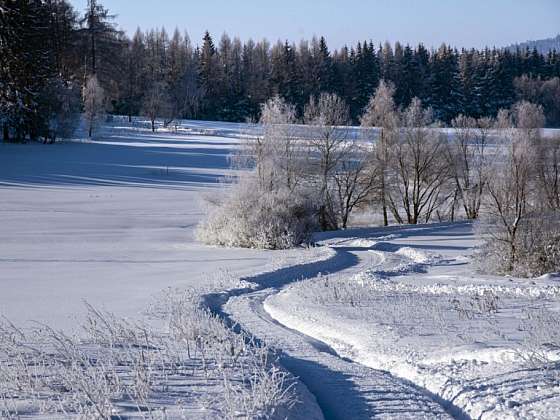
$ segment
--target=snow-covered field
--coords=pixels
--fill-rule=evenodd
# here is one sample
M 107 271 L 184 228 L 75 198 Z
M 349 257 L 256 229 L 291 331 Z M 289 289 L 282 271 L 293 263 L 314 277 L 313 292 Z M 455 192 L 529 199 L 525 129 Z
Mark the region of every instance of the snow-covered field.
M 560 418 L 560 373 L 555 363 L 560 342 L 560 280 L 552 276 L 532 281 L 477 275 L 469 258 L 475 243 L 471 225 L 465 223 L 407 227 L 359 229 L 317 236 L 319 247 L 286 251 L 264 251 L 205 247 L 195 240 L 195 226 L 206 214 L 202 196 L 219 192 L 219 178 L 230 173 L 228 157 L 243 136 L 259 130 L 240 124 L 185 122 L 177 133 L 160 130 L 154 134 L 136 124 L 116 123 L 97 140 L 64 142 L 52 145 L 0 145 L 0 314 L 16 326 L 30 328 L 43 323 L 67 334 L 86 335 L 80 326 L 92 316 L 84 302 L 134 322 L 152 321 L 153 340 L 182 345 L 162 337 L 167 323 L 149 318 L 164 296 L 188 292 L 191 299 L 178 301 L 183 305 L 206 306 L 236 332 L 242 332 L 275 348 L 279 367 L 300 378 L 294 389 L 300 401 L 287 415 L 291 418 L 544 418 Z M 212 410 L 213 399 L 225 392 L 219 377 L 209 375 L 205 367 L 178 378 L 154 375 L 151 392 L 172 418 L 188 417 L 213 418 L 224 415 Z M 197 396 L 207 388 L 206 412 Z M 202 363 L 199 356 L 189 359 L 189 366 Z M 228 370 L 217 363 L 215 373 Z M 0 394 L 0 414 L 6 397 Z

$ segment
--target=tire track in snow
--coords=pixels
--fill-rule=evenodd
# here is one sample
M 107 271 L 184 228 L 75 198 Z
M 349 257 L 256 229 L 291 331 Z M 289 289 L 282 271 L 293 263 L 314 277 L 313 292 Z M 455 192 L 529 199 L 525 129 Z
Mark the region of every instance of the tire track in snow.
M 238 330 L 243 329 L 258 339 L 263 340 L 279 350 L 280 363 L 301 380 L 314 395 L 326 419 L 347 419 L 388 418 L 396 419 L 445 418 L 450 417 L 443 407 L 424 391 L 405 381 L 394 377 L 387 372 L 371 369 L 341 357 L 328 345 L 299 332 L 290 329 L 272 319 L 263 308 L 264 300 L 295 281 L 314 278 L 322 274 L 335 273 L 363 265 L 356 253 L 366 251 L 364 247 L 339 246 L 333 249 L 335 254 L 327 260 L 297 265 L 242 279 L 258 285 L 254 288 L 237 289 L 227 293 L 208 295 L 205 300 L 207 305 L 233 328 Z

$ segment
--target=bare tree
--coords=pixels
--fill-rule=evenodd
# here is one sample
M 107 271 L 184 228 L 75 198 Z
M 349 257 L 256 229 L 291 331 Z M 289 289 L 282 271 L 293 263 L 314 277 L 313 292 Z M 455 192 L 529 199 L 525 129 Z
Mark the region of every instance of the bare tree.
M 348 107 L 344 100 L 335 94 L 323 93 L 317 98 L 312 97 L 305 110 L 305 121 L 308 126 L 307 131 L 313 152 L 316 156 L 317 166 L 318 193 L 320 198 L 319 224 L 323 230 L 338 229 L 338 222 L 336 217 L 335 202 L 331 188 L 332 175 L 343 159 L 351 150 L 351 142 L 349 142 L 349 130 L 347 126 L 350 120 Z
M 88 128 L 88 135 L 91 139 L 95 129 L 105 116 L 105 94 L 103 89 L 100 85 L 96 76 L 94 75 L 89 77 L 83 90 L 84 112 Z
M 544 107 L 526 101 L 522 101 L 514 105 L 512 115 L 517 128 L 520 132 L 519 134 L 525 136 L 535 150 L 537 154 L 535 165 L 536 172 L 535 174 L 539 189 L 540 194 L 538 201 L 551 210 L 560 210 L 560 138 L 546 138 L 541 135 L 541 130 L 545 123 Z
M 394 140 L 398 132 L 398 115 L 394 99 L 395 89 L 393 85 L 382 80 L 374 95 L 370 99 L 368 104 L 361 119 L 361 123 L 362 127 L 371 128 L 380 128 L 380 134 L 376 148 L 376 159 L 379 163 L 380 171 L 380 194 L 384 224 L 388 227 L 387 195 L 386 188 L 386 174 L 389 155 L 388 151 Z
M 514 271 L 519 258 L 523 235 L 527 233 L 521 230 L 531 227 L 529 220 L 536 215 L 540 199 L 535 194 L 535 181 L 539 164 L 539 153 L 538 142 L 540 138 L 540 129 L 544 123 L 542 108 L 528 102 L 524 101 L 515 104 L 509 112 L 501 111 L 498 116 L 498 125 L 507 142 L 493 165 L 491 175 L 488 181 L 488 202 L 486 208 L 488 213 L 491 241 L 495 243 L 498 248 L 501 243 L 505 249 L 506 272 Z
M 152 132 L 156 132 L 156 120 L 159 118 L 164 118 L 169 117 L 171 111 L 170 100 L 167 90 L 167 85 L 163 82 L 154 82 L 144 98 L 143 107 L 144 113 L 150 119 Z
M 541 130 L 544 126 L 545 120 L 543 107 L 526 101 L 522 101 L 515 104 L 512 109 L 512 114 L 515 125 L 517 129 L 525 131 L 526 136 L 528 136 L 530 141 L 538 140 Z
M 501 131 L 507 141 L 497 152 L 498 159 L 493 162 L 491 175 L 488 180 L 488 193 L 483 215 L 481 236 L 483 240 L 479 259 L 482 267 L 494 272 L 502 274 L 512 273 L 516 275 L 530 277 L 560 270 L 560 212 L 558 208 L 558 178 L 560 140 L 542 138 L 541 128 L 544 123 L 543 107 L 523 101 L 516 104 L 508 111 L 500 111 L 498 120 Z
M 337 221 L 343 229 L 347 228 L 350 214 L 356 209 L 370 201 L 372 195 L 378 187 L 380 175 L 379 170 L 374 153 L 374 148 L 370 145 L 364 144 L 354 141 L 350 146 L 348 151 L 340 160 L 332 176 L 335 192 Z
M 513 271 L 517 260 L 517 254 L 518 234 L 520 227 L 531 212 L 530 199 L 531 187 L 530 182 L 536 159 L 535 151 L 527 137 L 517 132 L 513 131 L 503 159 L 495 164 L 488 184 L 488 204 L 486 208 L 491 221 L 498 226 L 489 232 L 493 240 L 503 244 L 507 249 L 508 255 L 506 259 L 508 272 Z
M 394 168 L 393 172 L 392 183 L 388 197 L 390 207 L 397 222 L 401 223 L 418 224 L 421 220 L 428 222 L 439 205 L 444 201 L 440 196 L 443 186 L 449 179 L 450 175 L 449 166 L 443 156 L 446 140 L 442 134 L 430 127 L 433 122 L 431 109 L 424 109 L 419 99 L 415 98 L 403 113 L 401 119 L 402 125 L 400 134 L 391 151 L 391 164 Z M 400 215 L 403 209 L 406 216 Z
M 472 220 L 478 218 L 482 202 L 482 198 L 488 177 L 489 154 L 488 147 L 488 140 L 490 131 L 494 126 L 494 121 L 489 118 L 482 118 L 478 120 L 461 115 L 452 120 L 453 131 L 448 141 L 446 151 L 456 189 L 456 197 L 461 201 L 467 218 Z

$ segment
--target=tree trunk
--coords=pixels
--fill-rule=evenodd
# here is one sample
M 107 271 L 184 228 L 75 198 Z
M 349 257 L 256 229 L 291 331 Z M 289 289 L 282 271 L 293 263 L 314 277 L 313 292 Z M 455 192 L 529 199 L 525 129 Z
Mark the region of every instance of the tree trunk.
M 383 214 L 384 226 L 387 227 L 388 225 L 388 215 L 386 199 L 386 192 L 385 179 L 384 168 L 382 169 L 381 182 L 381 190 L 382 210 Z
M 381 174 L 381 192 L 382 208 L 384 224 L 385 227 L 388 226 L 388 215 L 386 197 L 385 171 L 386 163 L 386 155 L 384 135 L 384 130 L 385 129 L 381 128 L 381 142 L 383 157 L 382 167 Z
M 9 142 L 9 129 L 7 124 L 5 122 L 3 125 L 3 141 L 5 142 Z

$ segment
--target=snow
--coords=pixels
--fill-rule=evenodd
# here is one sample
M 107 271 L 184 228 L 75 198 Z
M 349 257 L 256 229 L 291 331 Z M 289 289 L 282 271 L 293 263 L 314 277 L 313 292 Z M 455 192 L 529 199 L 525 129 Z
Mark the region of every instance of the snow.
M 529 281 L 479 275 L 468 258 L 476 241 L 469 223 L 353 229 L 316 235 L 317 248 L 271 251 L 206 247 L 195 240 L 195 227 L 207 212 L 202 197 L 219 192 L 221 177 L 231 174 L 229 157 L 242 137 L 258 135 L 259 127 L 241 124 L 184 121 L 174 130 L 149 133 L 147 122 L 137 121 L 131 125 L 119 120 L 93 141 L 78 139 L 49 146 L 34 144 L 0 146 L 0 314 L 19 326 L 31 326 L 34 320 L 65 331 L 80 333 L 78 326 L 86 316 L 84 301 L 128 319 L 140 320 L 165 291 L 189 290 L 236 330 L 242 329 L 277 349 L 280 364 L 300 379 L 296 392 L 303 403 L 289 418 L 502 418 L 560 418 L 560 394 L 557 367 L 546 371 L 528 366 L 522 359 L 536 339 L 534 335 L 551 326 L 534 314 L 560 314 L 560 286 L 557 273 Z M 555 350 L 544 350 L 544 355 L 552 361 L 560 359 Z M 557 327 L 549 330 L 550 336 L 557 335 Z M 531 313 L 533 321 L 522 321 Z
M 210 249 L 194 241 L 194 230 L 205 211 L 200 195 L 216 189 L 219 177 L 229 172 L 228 156 L 235 144 L 231 139 L 191 135 L 150 134 L 131 130 L 99 141 L 82 143 L 60 143 L 49 147 L 37 144 L 17 145 L 0 145 L 0 288 L 0 313 L 17 323 L 33 320 L 48 323 L 57 328 L 70 328 L 78 321 L 74 318 L 84 313 L 83 299 L 96 306 L 104 306 L 123 316 L 135 316 L 145 309 L 152 295 L 167 287 L 184 287 L 203 282 L 206 276 L 218 270 L 228 270 L 242 274 L 260 268 L 272 261 L 275 254 L 250 250 L 228 250 Z
M 224 129 L 217 136 L 211 124 L 192 123 L 192 132 L 185 130 L 178 134 L 162 131 L 153 134 L 137 124 L 130 126 L 123 124 L 105 130 L 96 141 L 77 139 L 48 146 L 30 143 L 23 145 L 0 144 L 0 315 L 19 327 L 33 327 L 40 323 L 69 334 L 83 334 L 81 327 L 87 315 L 86 303 L 133 321 L 145 321 L 147 313 L 167 290 L 187 290 L 201 298 L 206 294 L 251 286 L 239 279 L 246 275 L 295 264 L 316 250 L 294 250 L 281 253 L 242 249 L 223 249 L 207 247 L 195 241 L 195 227 L 205 214 L 204 195 L 218 191 L 220 178 L 229 173 L 229 157 L 243 133 L 238 129 L 235 136 Z M 313 396 L 299 383 L 295 387 L 300 402 L 290 413 L 303 418 L 322 418 Z M 195 376 L 178 384 L 178 389 L 187 386 L 186 402 L 201 393 L 200 378 Z M 216 398 L 221 394 L 219 385 L 207 386 L 208 397 Z M 180 407 L 180 413 L 192 415 L 197 412 L 193 407 Z M 159 399 L 170 401 L 169 396 L 159 395 Z M 205 131 L 207 126 L 214 131 L 210 135 Z M 213 418 L 210 412 L 204 417 Z
M 475 242 L 469 224 L 404 228 L 388 242 L 376 243 L 378 257 L 370 259 L 371 247 L 355 247 L 350 252 L 356 256 L 356 264 L 333 274 L 296 283 L 268 297 L 263 303 L 265 311 L 277 322 L 329 345 L 341 356 L 376 370 L 389 372 L 396 377 L 409 381 L 430 395 L 457 418 L 559 418 L 560 398 L 556 367 L 547 377 L 542 371 L 526 366 L 520 358 L 529 351 L 527 332 L 519 329 L 526 308 L 539 307 L 554 311 L 560 300 L 560 288 L 546 278 L 531 283 L 525 280 L 493 278 L 476 274 L 467 257 Z M 364 242 L 374 241 L 378 233 L 365 233 Z M 326 240 L 326 244 L 336 249 L 343 245 L 338 241 Z M 541 325 L 534 323 L 531 328 L 557 328 L 556 324 Z M 557 350 L 547 354 L 551 361 L 560 360 Z

